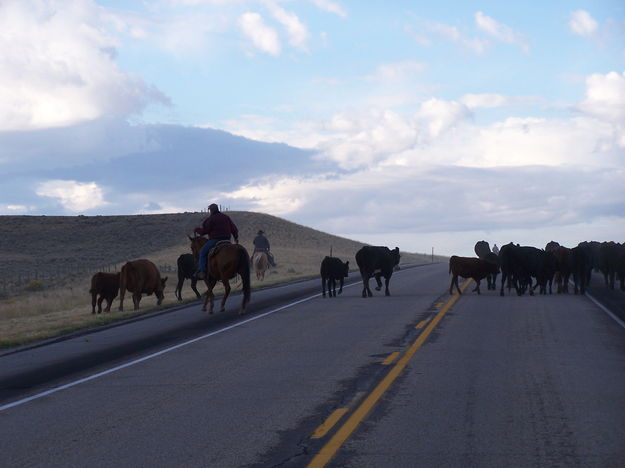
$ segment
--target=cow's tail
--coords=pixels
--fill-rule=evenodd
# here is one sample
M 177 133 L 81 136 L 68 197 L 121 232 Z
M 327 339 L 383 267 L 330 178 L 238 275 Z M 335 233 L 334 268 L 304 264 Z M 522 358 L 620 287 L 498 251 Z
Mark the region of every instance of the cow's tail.
M 243 308 L 250 301 L 251 291 L 250 268 L 250 257 L 245 248 L 241 247 L 239 250 L 239 274 L 242 280 L 243 302 Z

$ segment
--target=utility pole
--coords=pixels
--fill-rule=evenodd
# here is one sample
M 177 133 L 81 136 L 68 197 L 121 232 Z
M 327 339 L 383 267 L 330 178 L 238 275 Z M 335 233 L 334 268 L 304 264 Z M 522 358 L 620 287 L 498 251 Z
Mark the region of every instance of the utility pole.
M 431 263 L 434 263 L 434 247 L 432 247 L 431 254 Z

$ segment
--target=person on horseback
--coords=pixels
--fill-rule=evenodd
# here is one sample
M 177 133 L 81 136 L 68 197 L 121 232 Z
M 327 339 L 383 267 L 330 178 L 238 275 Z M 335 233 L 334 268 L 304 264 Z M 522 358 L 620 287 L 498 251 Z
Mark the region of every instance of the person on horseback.
M 253 241 L 254 247 L 254 253 L 259 252 L 266 252 L 269 260 L 269 264 L 273 267 L 276 267 L 276 264 L 273 255 L 270 251 L 270 245 L 268 240 L 265 236 L 264 230 L 259 230 L 256 236 Z
M 210 214 L 203 222 L 201 227 L 194 228 L 194 233 L 201 235 L 208 235 L 209 240 L 204 245 L 200 252 L 197 279 L 205 279 L 207 276 L 207 257 L 209 250 L 215 246 L 220 241 L 229 241 L 231 236 L 234 238 L 234 242 L 238 244 L 238 229 L 229 216 L 222 213 L 217 205 L 213 203 L 208 207 Z

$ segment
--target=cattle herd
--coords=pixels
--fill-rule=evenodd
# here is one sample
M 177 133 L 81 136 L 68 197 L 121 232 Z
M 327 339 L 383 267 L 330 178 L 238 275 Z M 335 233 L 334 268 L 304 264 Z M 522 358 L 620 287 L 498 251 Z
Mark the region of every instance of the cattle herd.
M 554 241 L 549 242 L 544 249 L 510 243 L 501 247 L 498 254 L 491 251 L 488 243 L 482 240 L 477 242 L 474 249 L 478 258 L 452 256 L 449 263 L 449 272 L 453 275 L 450 287 L 451 294 L 454 283 L 460 292 L 457 283 L 458 276 L 475 279 L 476 283 L 475 291 L 480 292 L 479 286 L 482 279 L 487 278 L 489 289 L 496 289 L 495 282 L 498 273 L 501 272 L 500 296 L 504 296 L 505 285 L 510 292 L 513 288 L 519 296 L 528 292 L 531 296 L 538 287 L 541 294 L 552 293 L 554 281 L 557 293 L 569 293 L 569 280 L 572 278 L 574 294 L 584 294 L 591 279 L 592 270 L 599 271 L 604 275 L 605 286 L 613 290 L 617 278 L 620 282 L 620 289 L 625 291 L 625 243 L 585 241 L 572 248 L 565 247 Z
M 589 283 L 593 269 L 602 273 L 607 287 L 614 290 L 617 278 L 620 283 L 620 289 L 625 291 L 625 243 L 607 242 L 582 242 L 572 248 L 565 247 L 554 241 L 549 242 L 544 249 L 510 243 L 501 247 L 498 252 L 492 252 L 487 241 L 477 241 L 474 248 L 477 258 L 452 256 L 449 262 L 449 272 L 452 276 L 449 291 L 452 295 L 454 284 L 459 294 L 458 277 L 471 278 L 476 282 L 475 290 L 480 295 L 480 282 L 486 277 L 488 290 L 496 290 L 496 278 L 501 271 L 500 296 L 504 295 L 505 285 L 510 293 L 513 288 L 519 296 L 528 293 L 532 296 L 537 287 L 540 294 L 552 293 L 554 281 L 557 293 L 569 293 L 569 279 L 572 279 L 574 294 L 584 294 Z M 118 274 L 100 272 L 93 275 L 91 283 L 92 313 L 101 313 L 103 300 L 107 301 L 106 312 L 110 311 L 113 300 L 120 294 L 119 310 L 122 311 L 125 292 L 132 292 L 134 310 L 138 309 L 142 294 L 155 294 L 158 306 L 162 302 L 164 289 L 167 278 L 162 279 L 157 267 L 149 260 L 142 259 L 127 262 Z M 376 290 L 382 289 L 381 277 L 385 278 L 385 295 L 390 295 L 389 284 L 394 269 L 398 268 L 400 258 L 399 249 L 379 246 L 364 246 L 354 255 L 363 281 L 362 298 L 373 296 L 368 282 L 373 277 L 377 283 Z M 337 297 L 336 287 L 338 282 L 340 294 L 349 271 L 349 263 L 328 255 L 321 263 L 322 295 L 326 298 L 326 286 L 329 297 Z M 199 299 L 195 275 L 196 263 L 192 254 L 182 254 L 178 260 L 178 282 L 175 296 L 182 301 L 181 290 L 185 279 L 191 279 L 193 291 Z

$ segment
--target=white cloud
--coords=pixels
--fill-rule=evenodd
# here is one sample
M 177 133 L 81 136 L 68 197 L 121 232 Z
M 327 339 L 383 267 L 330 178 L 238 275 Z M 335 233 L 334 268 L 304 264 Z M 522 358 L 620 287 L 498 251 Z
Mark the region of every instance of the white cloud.
M 0 4 L 0 130 L 20 130 L 64 126 L 105 116 L 124 116 L 140 111 L 150 102 L 168 103 L 167 98 L 138 78 L 122 71 L 115 62 L 117 40 L 106 31 L 106 20 L 99 7 L 86 0 L 61 1 L 57 0 L 27 1 L 8 0 Z
M 479 29 L 489 34 L 502 42 L 519 46 L 525 53 L 529 52 L 529 41 L 523 33 L 514 30 L 508 26 L 478 11 L 475 14 L 475 22 Z
M 459 44 L 479 54 L 483 53 L 490 44 L 487 40 L 476 38 L 470 38 L 463 34 L 457 27 L 448 25 L 441 23 L 435 23 L 431 22 L 426 26 L 430 31 L 439 35 L 451 41 Z M 423 37 L 418 35 L 419 39 L 415 38 L 423 45 L 428 45 L 429 40 Z
M 467 94 L 463 96 L 459 101 L 466 106 L 471 109 L 476 108 L 492 108 L 505 106 L 509 102 L 509 98 L 505 96 L 498 94 Z
M 307 28 L 295 14 L 287 11 L 275 4 L 271 3 L 270 6 L 271 11 L 276 20 L 280 22 L 286 29 L 289 37 L 289 43 L 293 46 L 302 50 L 307 50 L 307 43 L 310 37 L 310 35 Z
M 72 180 L 50 180 L 39 185 L 36 194 L 40 196 L 53 198 L 57 199 L 65 209 L 74 212 L 81 212 L 106 205 L 107 203 L 104 198 L 102 189 L 94 182 L 83 183 Z
M 585 10 L 575 10 L 570 15 L 569 28 L 576 35 L 588 37 L 593 35 L 597 29 L 598 25 L 597 21 Z
M 347 13 L 339 3 L 329 0 L 312 0 L 313 3 L 319 8 L 325 11 L 336 14 L 342 17 L 347 17 Z
M 239 27 L 245 36 L 249 38 L 257 49 L 274 56 L 280 55 L 281 51 L 281 47 L 277 32 L 272 28 L 266 25 L 261 15 L 257 13 L 247 12 L 240 16 L 238 22 Z
M 467 106 L 459 102 L 453 101 L 446 101 L 434 98 L 431 98 L 423 103 L 417 114 L 419 118 L 423 120 L 428 130 L 429 135 L 434 138 L 438 137 L 442 133 L 470 117 L 471 114 Z
M 367 80 L 378 81 L 384 83 L 391 83 L 401 81 L 405 81 L 413 78 L 424 70 L 425 70 L 426 66 L 424 63 L 412 60 L 405 60 L 403 61 L 388 63 L 379 65 L 374 74 L 366 77 Z

